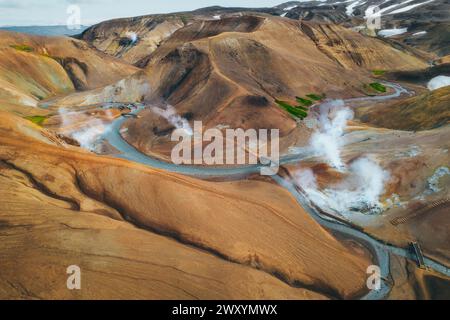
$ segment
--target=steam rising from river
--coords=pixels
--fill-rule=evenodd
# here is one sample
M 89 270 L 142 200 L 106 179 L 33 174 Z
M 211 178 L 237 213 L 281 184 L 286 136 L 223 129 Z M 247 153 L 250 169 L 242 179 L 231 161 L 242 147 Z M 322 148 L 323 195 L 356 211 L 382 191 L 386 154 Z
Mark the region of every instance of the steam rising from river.
M 311 139 L 310 146 L 316 155 L 323 157 L 328 164 L 344 174 L 343 180 L 336 185 L 320 190 L 313 171 L 309 169 L 304 169 L 295 173 L 295 180 L 305 191 L 311 201 L 326 211 L 334 211 L 342 215 L 352 212 L 359 212 L 371 214 L 382 213 L 383 207 L 379 199 L 385 191 L 384 185 L 389 179 L 389 173 L 380 167 L 376 159 L 370 156 L 364 156 L 347 165 L 341 157 L 341 152 L 344 145 L 344 134 L 347 127 L 347 122 L 353 119 L 353 113 L 342 100 L 334 100 L 324 103 L 319 107 L 318 124 L 316 130 Z

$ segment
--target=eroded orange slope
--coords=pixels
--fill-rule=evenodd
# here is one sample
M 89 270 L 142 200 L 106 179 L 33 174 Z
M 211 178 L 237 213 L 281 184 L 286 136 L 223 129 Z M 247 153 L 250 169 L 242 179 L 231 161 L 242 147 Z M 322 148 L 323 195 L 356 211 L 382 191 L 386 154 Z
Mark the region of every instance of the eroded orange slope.
M 0 101 L 13 104 L 35 106 L 41 101 L 50 97 L 67 94 L 76 90 L 86 90 L 101 87 L 119 80 L 134 73 L 139 69 L 90 47 L 82 41 L 66 37 L 50 37 L 36 36 L 12 32 L 0 31 Z
M 107 232 L 94 232 L 88 226 L 90 221 L 121 226 L 128 223 L 118 221 L 125 219 L 145 229 L 138 234 L 149 234 L 148 239 L 160 234 L 177 241 L 170 243 L 194 254 L 203 251 L 209 252 L 208 259 L 219 260 L 215 268 L 225 260 L 248 267 L 251 273 L 258 269 L 274 283 L 273 297 L 279 297 L 280 292 L 294 294 L 293 287 L 304 287 L 331 297 L 351 297 L 364 291 L 367 265 L 372 264 L 366 256 L 343 245 L 308 216 L 289 193 L 280 187 L 265 182 L 249 181 L 218 183 L 202 181 L 133 164 L 123 160 L 101 157 L 73 148 L 62 148 L 51 135 L 35 128 L 32 124 L 3 112 L 0 116 L 0 156 L 4 169 L 15 174 L 6 174 L 7 185 L 27 184 L 19 175 L 25 175 L 33 185 L 25 191 L 7 192 L 8 187 L 2 191 L 0 220 L 7 221 L 0 234 L 6 237 L 12 233 L 17 242 L 13 247 L 7 242 L 1 242 L 1 253 L 14 258 L 11 248 L 19 246 L 26 247 L 28 238 L 10 225 L 20 224 L 20 219 L 32 219 L 30 210 L 35 206 L 43 215 L 38 219 L 46 226 L 47 211 L 52 211 L 55 218 L 65 220 L 50 228 L 62 237 L 56 246 L 50 236 L 43 236 L 37 231 L 43 228 L 43 224 L 32 222 L 30 230 L 36 231 L 37 250 L 25 250 L 23 254 L 31 261 L 41 254 L 44 261 L 51 242 L 54 262 L 63 251 L 75 251 L 85 267 L 100 273 L 102 259 L 93 258 L 88 250 L 116 250 L 116 241 L 128 243 L 126 233 L 116 230 L 114 236 Z M 183 255 L 174 254 L 171 261 L 184 265 L 193 272 L 213 272 L 204 266 L 199 268 Z M 72 214 L 82 224 L 83 236 L 71 229 Z M 39 280 L 31 277 L 25 269 L 23 277 L 26 286 L 40 285 Z M 3 274 L 10 272 L 14 264 L 9 263 L 1 267 Z M 244 292 L 229 295 L 221 291 L 227 297 L 250 297 Z M 175 275 L 170 273 L 155 278 L 162 282 Z M 163 250 L 166 245 L 158 243 L 152 250 Z M 189 292 L 194 289 L 185 282 L 183 289 Z M 119 272 L 116 281 L 127 276 Z M 123 261 L 123 270 L 127 268 L 129 262 Z M 126 250 L 122 253 L 125 260 L 128 254 Z M 305 291 L 300 291 L 299 297 L 305 296 Z M 134 254 L 139 254 L 136 244 Z M 49 278 L 58 276 L 50 273 Z M 43 206 L 42 197 L 46 199 Z

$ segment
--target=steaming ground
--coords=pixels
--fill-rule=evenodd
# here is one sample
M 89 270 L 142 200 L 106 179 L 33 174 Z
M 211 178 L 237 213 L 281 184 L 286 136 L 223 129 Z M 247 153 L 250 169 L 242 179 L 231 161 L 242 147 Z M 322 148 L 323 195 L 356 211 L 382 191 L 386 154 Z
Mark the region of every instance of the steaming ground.
M 71 112 L 64 108 L 59 109 L 59 113 L 61 120 L 61 131 L 74 139 L 79 143 L 81 147 L 90 151 L 96 151 L 100 138 L 104 134 L 110 129 L 110 125 L 107 121 L 78 112 Z M 112 120 L 113 116 L 111 110 L 106 110 L 106 119 Z M 78 125 L 81 121 L 83 127 L 78 127 Z
M 380 197 L 385 193 L 385 185 L 389 180 L 389 173 L 381 167 L 374 156 L 368 155 L 359 158 L 349 164 L 345 163 L 340 154 L 345 143 L 344 136 L 348 121 L 352 120 L 354 116 L 353 111 L 345 106 L 344 100 L 332 100 L 320 105 L 315 131 L 311 138 L 309 147 L 316 155 L 320 157 L 330 166 L 343 174 L 345 178 L 339 184 L 320 190 L 312 169 L 301 169 L 295 173 L 296 182 L 304 189 L 311 201 L 323 210 L 345 216 L 355 212 L 369 214 L 379 214 L 383 212 L 383 205 L 380 201 Z
M 176 129 L 180 129 L 185 131 L 186 134 L 191 136 L 193 135 L 193 131 L 191 126 L 190 125 L 188 120 L 184 118 L 179 115 L 174 107 L 168 104 L 165 108 L 161 108 L 153 106 L 150 109 L 156 114 L 161 117 L 162 117 L 167 120 L 167 122 L 174 126 Z
M 58 128 L 60 133 L 75 140 L 82 148 L 94 152 L 100 152 L 104 136 L 107 135 L 112 126 L 112 122 L 115 118 L 112 110 L 116 110 L 116 116 L 121 115 L 123 109 L 117 108 L 121 106 L 128 109 L 136 107 L 139 104 L 134 104 L 126 106 L 120 103 L 105 104 L 101 109 L 86 109 L 83 111 L 70 111 L 65 108 L 59 108 L 59 116 L 60 120 Z M 172 105 L 167 105 L 163 107 L 150 106 L 149 108 L 152 112 L 166 120 L 168 124 L 172 125 L 176 129 L 183 130 L 186 135 L 193 136 L 193 130 L 188 120 L 180 116 Z M 95 110 L 102 110 L 101 118 L 96 114 Z M 145 108 L 145 105 L 140 105 Z
M 356 214 L 374 215 L 379 214 L 392 207 L 402 205 L 398 195 L 392 194 L 384 203 L 380 200 L 386 193 L 386 185 L 390 179 L 390 172 L 382 167 L 376 156 L 371 154 L 361 155 L 349 162 L 345 161 L 341 155 L 345 146 L 353 143 L 360 139 L 358 134 L 346 134 L 348 127 L 348 122 L 354 119 L 354 112 L 341 100 L 329 100 L 317 107 L 315 117 L 310 121 L 313 132 L 308 146 L 302 149 L 318 157 L 340 175 L 341 181 L 321 188 L 313 171 L 307 168 L 302 168 L 295 173 L 296 181 L 305 191 L 311 201 L 325 211 L 347 217 Z M 83 122 L 83 127 L 70 132 L 70 136 L 79 142 L 82 147 L 92 151 L 96 151 L 99 139 L 110 127 L 108 122 L 97 118 L 87 117 Z M 163 118 L 176 129 L 181 129 L 191 136 L 193 131 L 188 120 L 179 115 L 174 107 L 170 105 L 162 107 L 150 106 L 150 111 Z M 421 147 L 411 144 L 407 149 L 397 151 L 395 159 L 412 158 L 420 156 L 423 151 Z M 78 117 L 77 122 L 79 123 L 80 113 L 71 112 L 61 109 L 62 127 L 67 129 L 74 125 L 74 118 Z M 107 114 L 107 118 L 113 118 L 112 114 Z M 430 186 L 436 186 L 436 183 L 430 182 Z
M 347 142 L 344 137 L 348 121 L 353 120 L 354 114 L 352 110 L 346 106 L 344 100 L 330 100 L 319 106 L 315 121 L 313 126 L 314 130 L 308 148 L 311 153 L 319 157 L 326 163 L 344 176 L 343 181 L 333 186 L 320 190 L 313 172 L 309 169 L 300 170 L 295 175 L 298 183 L 305 191 L 313 202 L 324 210 L 344 215 L 357 212 L 368 214 L 380 214 L 383 210 L 383 206 L 380 201 L 380 197 L 385 193 L 385 185 L 389 178 L 389 173 L 381 167 L 374 156 L 368 155 L 359 158 L 349 164 L 345 163 L 341 156 L 342 149 Z M 70 112 L 62 107 L 59 112 L 61 119 L 61 129 L 78 142 L 82 148 L 92 151 L 96 151 L 100 139 L 110 128 L 110 122 L 114 118 L 110 109 L 106 110 L 105 120 L 94 117 L 78 112 Z M 184 130 L 188 135 L 192 135 L 193 131 L 188 120 L 179 115 L 174 107 L 170 105 L 163 107 L 150 106 L 150 111 L 163 118 L 176 129 Z M 81 122 L 82 126 L 77 127 Z
M 356 160 L 346 168 L 348 176 L 342 181 L 334 186 L 319 191 L 314 174 L 311 169 L 300 170 L 296 175 L 297 182 L 305 191 L 308 195 L 311 201 L 320 207 L 324 211 L 331 211 L 344 216 L 353 213 L 378 214 L 383 212 L 384 206 L 380 201 L 380 197 L 384 192 L 385 188 L 385 184 L 389 179 L 389 173 L 381 168 L 377 162 L 370 158 L 366 157 Z

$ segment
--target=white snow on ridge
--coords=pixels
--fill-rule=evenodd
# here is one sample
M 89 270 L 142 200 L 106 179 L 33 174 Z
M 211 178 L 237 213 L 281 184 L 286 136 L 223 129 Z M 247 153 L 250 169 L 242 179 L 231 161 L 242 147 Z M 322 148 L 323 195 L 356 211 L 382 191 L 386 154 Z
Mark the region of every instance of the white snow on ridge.
M 341 1 L 330 3 L 325 3 L 319 4 L 319 6 L 328 5 L 334 5 L 347 3 L 355 1 L 356 0 L 344 0 L 346 1 Z
M 412 9 L 434 1 L 435 0 L 430 0 L 417 4 L 410 5 L 393 11 L 388 14 L 396 14 L 406 12 L 412 10 Z
M 389 14 L 393 13 L 391 12 L 390 11 L 405 5 L 416 0 L 405 0 L 405 1 L 391 5 L 385 8 L 381 9 L 376 14 L 380 16 L 384 14 Z M 365 4 L 367 1 L 361 2 L 363 1 L 356 1 L 356 3 L 354 2 L 349 5 L 346 9 L 347 9 L 347 13 L 348 15 L 352 15 L 355 7 Z M 378 5 L 379 7 L 385 3 L 389 2 L 391 0 L 386 0 L 379 4 Z M 366 19 L 367 17 L 367 11 L 365 17 Z M 396 10 L 402 10 L 403 8 L 399 9 Z M 433 0 L 428 0 L 431 1 L 435 1 Z
M 380 10 L 379 13 L 380 15 L 386 12 L 390 12 L 389 11 L 401 6 L 402 6 L 409 3 L 413 1 L 416 1 L 414 0 L 406 0 L 406 1 L 389 6 Z
M 379 36 L 386 37 L 391 37 L 393 36 L 402 34 L 407 32 L 408 29 L 406 28 L 401 28 L 397 29 L 396 28 L 392 29 L 388 29 L 380 30 L 378 33 Z
M 411 10 L 415 8 L 435 1 L 436 0 L 429 0 L 419 3 L 413 4 L 406 6 L 407 4 L 417 0 L 405 0 L 400 3 L 394 4 L 380 10 L 377 14 L 381 15 L 385 15 L 396 14 L 406 12 Z M 339 4 L 348 3 L 346 7 L 346 14 L 349 16 L 353 16 L 355 9 L 356 8 L 363 5 L 368 1 L 364 0 L 349 0 L 339 1 L 332 3 L 327 3 L 327 0 L 316 0 L 324 3 L 318 4 L 318 6 L 331 5 L 335 5 Z M 283 11 L 289 11 L 299 6 L 298 5 L 295 5 L 284 8 Z M 377 5 L 380 6 L 390 1 L 391 0 L 385 0 Z M 304 0 L 300 2 L 308 2 L 314 0 Z
M 441 75 L 430 80 L 428 84 L 428 89 L 431 91 L 433 91 L 443 87 L 450 86 L 450 77 Z
M 362 1 L 358 0 L 349 4 L 346 8 L 346 13 L 348 16 L 352 16 L 355 8 L 360 5 L 366 4 L 364 3 L 367 1 Z
M 427 31 L 419 31 L 421 32 L 417 32 L 413 34 L 411 35 L 413 36 L 421 36 L 427 34 Z
M 299 7 L 296 5 L 292 6 L 290 6 L 283 9 L 285 11 L 289 11 L 293 9 Z

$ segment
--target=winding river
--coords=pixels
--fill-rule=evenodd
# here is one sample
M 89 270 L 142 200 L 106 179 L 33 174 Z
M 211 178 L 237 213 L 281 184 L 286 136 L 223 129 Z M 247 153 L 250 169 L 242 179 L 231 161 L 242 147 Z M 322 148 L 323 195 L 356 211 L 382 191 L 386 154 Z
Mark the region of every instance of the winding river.
M 278 175 L 272 177 L 278 184 L 286 189 L 296 198 L 298 202 L 319 224 L 328 229 L 342 234 L 358 241 L 370 249 L 374 255 L 381 270 L 382 284 L 380 290 L 373 290 L 360 299 L 371 300 L 383 299 L 388 296 L 391 289 L 390 262 L 390 254 L 395 255 L 416 261 L 416 257 L 408 250 L 401 248 L 387 245 L 365 233 L 340 222 L 324 218 L 311 203 L 304 194 L 300 192 L 293 182 Z M 113 122 L 111 128 L 103 135 L 103 139 L 116 149 L 121 153 L 118 157 L 146 165 L 151 167 L 165 170 L 181 174 L 197 177 L 224 177 L 237 176 L 237 177 L 259 172 L 263 165 L 255 165 L 231 168 L 184 166 L 177 165 L 152 158 L 142 153 L 126 142 L 120 134 L 120 130 L 122 126 L 127 119 L 122 117 Z M 352 103 L 389 100 L 410 92 L 398 84 L 383 82 L 384 85 L 393 89 L 393 93 L 388 95 L 380 96 L 355 98 L 345 100 L 346 103 Z M 295 154 L 284 156 L 280 159 L 280 164 L 292 163 L 301 161 L 314 155 L 306 148 Z M 427 267 L 445 275 L 450 276 L 450 272 L 449 268 L 434 261 L 428 258 L 424 258 Z M 131 113 L 137 115 L 145 106 L 140 106 Z

